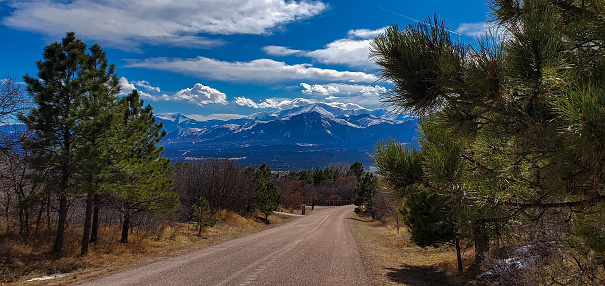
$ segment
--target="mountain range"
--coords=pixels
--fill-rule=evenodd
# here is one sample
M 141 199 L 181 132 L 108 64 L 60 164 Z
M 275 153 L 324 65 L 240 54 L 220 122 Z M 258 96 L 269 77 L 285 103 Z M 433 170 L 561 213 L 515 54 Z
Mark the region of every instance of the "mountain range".
M 337 104 L 317 103 L 276 112 L 261 112 L 243 118 L 224 121 L 220 120 L 200 121 L 179 113 L 163 113 L 155 115 L 158 121 L 163 123 L 168 134 L 160 143 L 165 148 L 166 156 L 176 161 L 205 159 L 210 157 L 235 159 L 244 165 L 259 165 L 263 163 L 276 170 L 291 170 L 323 168 L 331 163 L 340 162 L 352 163 L 358 160 L 368 167 L 374 164 L 370 156 L 376 143 L 380 140 L 385 140 L 391 137 L 413 144 L 413 137 L 416 136 L 417 122 L 410 117 L 402 116 L 394 116 L 384 109 L 370 110 L 355 104 Z

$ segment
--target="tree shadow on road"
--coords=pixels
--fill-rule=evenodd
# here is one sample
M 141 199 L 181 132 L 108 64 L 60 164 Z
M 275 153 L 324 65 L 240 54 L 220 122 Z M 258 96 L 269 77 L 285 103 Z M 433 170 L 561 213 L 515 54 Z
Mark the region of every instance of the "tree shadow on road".
M 360 219 L 362 218 L 352 217 L 348 217 L 344 219 L 350 220 L 354 220 L 362 222 L 369 222 L 368 220 Z
M 407 265 L 403 264 L 400 268 L 387 268 L 388 271 L 386 275 L 391 281 L 401 284 L 412 286 L 428 286 L 439 285 L 450 286 L 467 285 L 463 278 L 450 275 L 442 271 L 436 266 L 419 266 Z

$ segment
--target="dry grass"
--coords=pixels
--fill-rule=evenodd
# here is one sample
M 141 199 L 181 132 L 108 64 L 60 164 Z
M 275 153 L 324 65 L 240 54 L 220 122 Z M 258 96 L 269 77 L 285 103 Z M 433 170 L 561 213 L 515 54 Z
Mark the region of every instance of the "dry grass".
M 129 235 L 129 244 L 120 243 L 120 230 L 116 227 L 108 227 L 100 229 L 99 240 L 96 244 L 92 244 L 88 255 L 84 257 L 79 256 L 81 233 L 81 228 L 72 228 L 68 229 L 64 246 L 64 254 L 62 258 L 56 259 L 49 254 L 52 247 L 53 236 L 51 232 L 38 236 L 35 240 L 25 244 L 6 237 L 0 237 L 0 285 L 57 285 L 74 284 L 95 277 L 103 276 L 118 271 L 151 263 L 155 261 L 212 245 L 260 231 L 287 222 L 293 218 L 271 216 L 269 225 L 254 217 L 242 217 L 234 213 L 221 211 L 216 214 L 219 222 L 215 227 L 207 229 L 201 237 L 197 236 L 197 230 L 191 225 L 180 223 L 168 223 L 153 231 L 135 232 Z M 43 281 L 27 282 L 28 279 L 49 275 L 56 273 L 75 273 L 66 277 Z
M 455 249 L 451 247 L 429 248 L 424 249 L 410 242 L 409 234 L 405 226 L 401 227 L 399 235 L 393 222 L 375 222 L 352 215 L 350 225 L 353 232 L 358 241 L 364 261 L 374 285 L 406 285 L 413 286 L 446 285 L 475 285 L 475 270 L 468 270 L 472 264 L 474 254 L 471 250 L 464 253 L 464 261 L 465 273 L 458 275 Z

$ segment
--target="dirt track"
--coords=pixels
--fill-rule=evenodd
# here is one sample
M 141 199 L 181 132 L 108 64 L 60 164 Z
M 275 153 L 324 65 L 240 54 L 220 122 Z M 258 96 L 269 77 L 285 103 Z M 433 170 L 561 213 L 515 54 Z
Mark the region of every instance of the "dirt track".
M 353 206 L 323 208 L 289 223 L 261 232 L 144 266 L 113 274 L 81 285 L 370 285 L 357 246 L 349 228 L 347 218 L 353 212 Z

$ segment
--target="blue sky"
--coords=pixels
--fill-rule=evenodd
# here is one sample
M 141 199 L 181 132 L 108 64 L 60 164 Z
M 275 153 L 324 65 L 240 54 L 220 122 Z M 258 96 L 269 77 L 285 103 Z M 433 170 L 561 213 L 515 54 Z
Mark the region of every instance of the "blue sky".
M 449 23 L 455 37 L 468 42 L 485 31 L 489 11 L 484 1 L 464 0 L 449 1 L 359 0 L 310 1 L 258 0 L 182 0 L 177 1 L 145 0 L 122 1 L 114 0 L 59 0 L 0 0 L 0 34 L 4 40 L 0 47 L 0 75 L 13 74 L 19 78 L 25 74 L 36 75 L 35 61 L 41 59 L 44 46 L 62 38 L 67 31 L 73 31 L 89 45 L 97 42 L 106 50 L 109 61 L 114 63 L 124 92 L 137 88 L 156 113 L 179 112 L 201 120 L 237 118 L 261 111 L 274 111 L 316 102 L 339 104 L 357 104 L 370 109 L 380 108 L 379 95 L 389 87 L 377 80 L 376 66 L 367 59 L 369 43 L 383 28 L 396 24 L 403 27 L 434 14 Z

